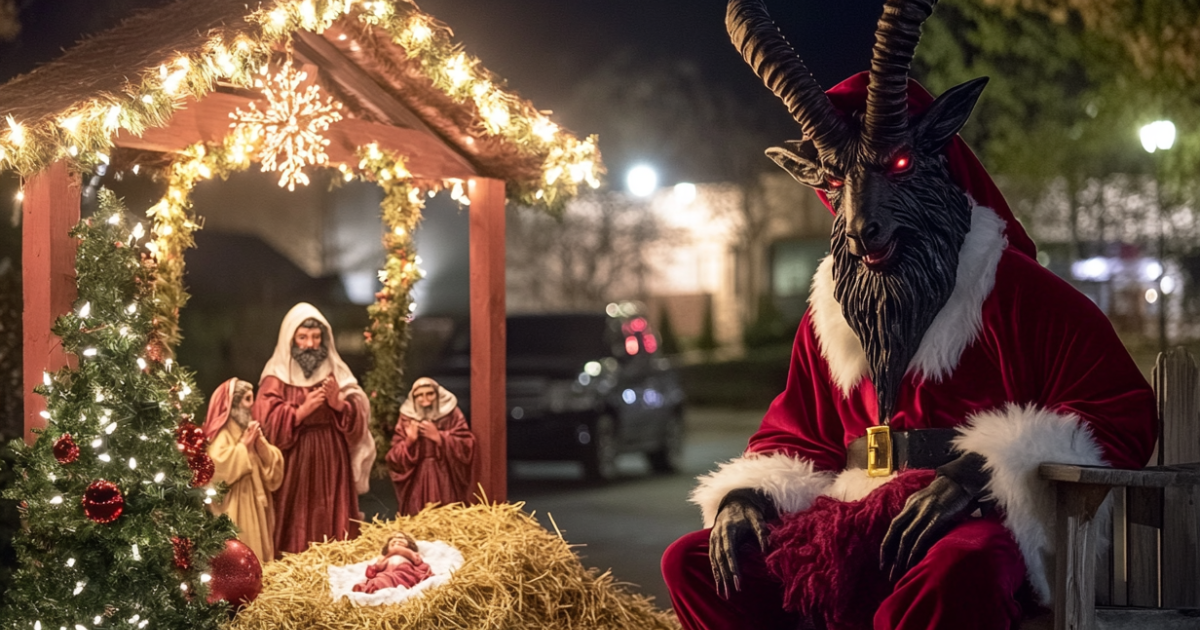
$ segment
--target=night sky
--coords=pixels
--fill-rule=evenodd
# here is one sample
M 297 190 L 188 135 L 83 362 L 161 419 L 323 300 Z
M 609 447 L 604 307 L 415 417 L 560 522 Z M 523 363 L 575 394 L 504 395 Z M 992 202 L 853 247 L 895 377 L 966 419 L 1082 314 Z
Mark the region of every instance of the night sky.
M 780 104 L 761 84 L 735 52 L 724 30 L 724 0 L 419 0 L 420 8 L 450 26 L 465 49 L 540 109 L 553 111 L 556 120 L 578 134 L 601 133 L 601 147 L 614 176 L 641 152 L 666 162 L 680 162 L 676 178 L 718 179 L 721 173 L 712 173 L 712 155 L 706 165 L 687 165 L 687 150 L 661 148 L 665 139 L 646 133 L 645 147 L 638 147 L 638 133 L 613 133 L 623 114 L 634 118 L 655 107 L 643 102 L 641 112 L 615 113 L 612 109 L 581 102 L 580 87 L 618 59 L 626 59 L 619 80 L 635 81 L 640 68 L 685 63 L 698 69 L 704 90 L 722 92 L 737 102 L 757 135 L 749 144 L 762 147 L 797 135 L 797 129 Z M 882 0 L 766 0 L 770 11 L 820 83 L 827 87 L 857 71 L 866 69 Z M 18 41 L 0 45 L 0 80 L 5 80 L 52 58 L 83 36 L 106 29 L 137 9 L 165 4 L 164 0 L 21 0 L 23 33 Z M 706 137 L 688 141 L 718 143 L 725 124 L 719 129 L 699 128 Z M 695 125 L 685 130 L 671 133 L 697 135 Z

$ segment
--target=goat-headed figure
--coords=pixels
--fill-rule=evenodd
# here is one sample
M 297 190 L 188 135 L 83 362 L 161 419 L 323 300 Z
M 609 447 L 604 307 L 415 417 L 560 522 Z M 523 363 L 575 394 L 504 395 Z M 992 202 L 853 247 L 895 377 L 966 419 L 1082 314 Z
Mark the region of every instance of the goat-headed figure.
M 930 15 L 936 0 L 889 0 L 878 27 L 865 112 L 840 113 L 769 18 L 760 0 L 734 0 L 728 4 L 727 26 L 735 45 L 755 71 L 784 102 L 803 130 L 804 139 L 769 149 L 767 154 L 801 183 L 821 191 L 836 215 L 831 242 L 836 299 L 866 353 L 882 422 L 891 417 L 902 380 L 926 330 L 953 292 L 959 253 L 970 224 L 971 201 L 950 177 L 941 151 L 967 121 L 987 78 L 973 80 L 945 92 L 920 116 L 910 120 L 907 104 L 908 71 L 923 21 Z

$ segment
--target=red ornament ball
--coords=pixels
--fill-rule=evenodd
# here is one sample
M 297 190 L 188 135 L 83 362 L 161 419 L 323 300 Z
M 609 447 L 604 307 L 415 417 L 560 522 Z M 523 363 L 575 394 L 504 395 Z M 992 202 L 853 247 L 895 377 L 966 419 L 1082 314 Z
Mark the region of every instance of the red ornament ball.
M 208 603 L 213 604 L 221 599 L 239 607 L 252 602 L 262 591 L 262 570 L 261 565 L 253 550 L 237 539 L 228 539 L 226 543 L 226 549 L 212 559 L 209 570 L 212 578 L 209 585 Z
M 53 443 L 53 453 L 56 459 L 59 463 L 64 465 L 72 463 L 78 458 L 80 451 L 73 439 L 70 433 L 65 433 Z
M 124 506 L 124 498 L 119 489 L 115 484 L 105 480 L 98 480 L 91 483 L 84 493 L 82 503 L 86 516 L 94 522 L 105 524 L 113 522 L 122 514 Z
M 186 455 L 191 458 L 204 452 L 206 448 L 206 439 L 203 430 L 191 422 L 185 421 L 179 424 L 176 431 L 176 435 L 177 447 Z
M 191 568 L 192 554 L 194 547 L 194 543 L 187 538 L 175 536 L 171 538 L 173 546 L 173 562 L 178 569 L 185 571 Z
M 215 472 L 215 465 L 211 458 L 204 452 L 201 452 L 196 455 L 189 458 L 188 463 L 189 468 L 193 471 L 193 477 L 191 483 L 192 487 L 200 487 L 208 484 L 211 480 Z

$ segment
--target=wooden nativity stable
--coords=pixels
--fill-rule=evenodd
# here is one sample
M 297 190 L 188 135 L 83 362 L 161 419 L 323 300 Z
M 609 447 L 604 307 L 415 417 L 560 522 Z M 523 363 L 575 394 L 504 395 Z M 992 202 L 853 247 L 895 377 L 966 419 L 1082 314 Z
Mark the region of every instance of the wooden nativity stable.
M 93 173 L 151 170 L 167 181 L 167 195 L 148 212 L 151 226 L 145 246 L 157 263 L 157 349 L 169 355 L 178 337 L 178 310 L 188 298 L 182 284 L 183 257 L 201 220 L 191 214 L 188 195 L 195 182 L 255 166 L 280 173 L 280 186 L 305 185 L 305 169 L 337 168 L 345 178 L 373 181 L 384 189 L 383 216 L 388 257 L 367 338 L 375 364 L 363 387 L 374 395 L 373 424 L 379 438 L 395 419 L 401 397 L 399 366 L 405 348 L 411 285 L 420 278 L 411 238 L 427 193 L 445 189 L 469 209 L 473 429 L 479 438 L 483 489 L 491 501 L 506 499 L 504 224 L 506 198 L 555 210 L 583 186 L 597 186 L 601 168 L 594 139 L 579 139 L 562 130 L 453 43 L 448 29 L 405 0 L 183 0 L 130 18 L 116 28 L 83 41 L 55 60 L 0 87 L 0 166 L 22 176 L 23 233 L 25 434 L 43 425 L 44 399 L 32 391 L 44 375 L 68 362 L 50 331 L 56 317 L 74 307 L 74 246 L 67 231 L 80 220 L 81 178 Z

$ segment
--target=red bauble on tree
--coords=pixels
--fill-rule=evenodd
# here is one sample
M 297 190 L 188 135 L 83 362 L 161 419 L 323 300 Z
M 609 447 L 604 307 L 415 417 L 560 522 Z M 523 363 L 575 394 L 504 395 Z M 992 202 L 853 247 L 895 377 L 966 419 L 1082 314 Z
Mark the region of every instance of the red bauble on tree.
M 115 521 L 123 513 L 124 503 L 124 498 L 117 485 L 105 480 L 98 480 L 91 483 L 84 493 L 82 503 L 86 516 L 95 522 L 105 524 Z
M 211 458 L 203 451 L 194 456 L 188 458 L 188 466 L 193 472 L 193 477 L 191 483 L 192 487 L 200 487 L 208 484 L 211 480 L 215 471 L 215 465 Z
M 70 433 L 65 433 L 53 443 L 53 452 L 54 456 L 59 463 L 65 465 L 74 462 L 78 457 L 80 452 Z
M 192 556 L 194 545 L 190 539 L 176 536 L 171 538 L 173 546 L 173 562 L 178 569 L 185 571 L 191 568 Z
M 211 604 L 223 599 L 236 606 L 241 606 L 252 602 L 262 591 L 262 572 L 261 565 L 253 550 L 237 539 L 229 539 L 226 543 L 226 549 L 212 559 L 210 566 L 211 580 L 209 584 L 210 593 L 207 600 Z
M 203 430 L 191 422 L 185 421 L 179 424 L 176 430 L 176 435 L 177 447 L 187 456 L 191 458 L 204 452 L 206 448 L 206 439 Z

